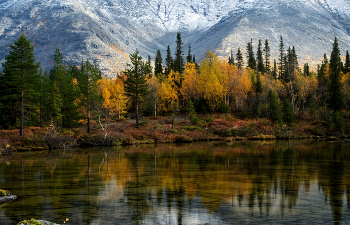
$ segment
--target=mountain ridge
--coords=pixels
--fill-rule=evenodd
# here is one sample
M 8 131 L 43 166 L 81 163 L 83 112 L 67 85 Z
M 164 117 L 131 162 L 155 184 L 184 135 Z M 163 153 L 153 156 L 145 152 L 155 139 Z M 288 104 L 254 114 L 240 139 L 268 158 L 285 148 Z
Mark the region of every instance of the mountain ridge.
M 24 32 L 31 41 L 35 49 L 36 60 L 41 61 L 44 69 L 51 69 L 53 62 L 53 55 L 55 48 L 60 48 L 68 65 L 79 65 L 82 60 L 90 59 L 98 64 L 105 75 L 112 76 L 123 70 L 128 60 L 128 55 L 138 49 L 145 59 L 149 54 L 154 59 L 156 51 L 160 49 L 164 59 L 167 44 L 175 50 L 176 31 L 182 33 L 185 54 L 189 43 L 198 61 L 205 56 L 206 51 L 211 50 L 223 58 L 228 56 L 232 49 L 235 53 L 239 46 L 245 53 L 245 44 L 253 38 L 255 50 L 259 39 L 269 39 L 273 56 L 278 49 L 279 37 L 283 36 L 286 48 L 290 45 L 295 46 L 301 62 L 309 60 L 314 64 L 318 63 L 324 53 L 330 53 L 335 35 L 338 37 L 343 54 L 350 49 L 350 14 L 350 0 L 297 0 L 292 2 L 284 0 L 250 0 L 246 1 L 238 0 L 227 1 L 221 0 L 177 0 L 173 1 L 165 0 L 60 0 L 0 0 L 0 63 L 3 62 L 11 44 Z

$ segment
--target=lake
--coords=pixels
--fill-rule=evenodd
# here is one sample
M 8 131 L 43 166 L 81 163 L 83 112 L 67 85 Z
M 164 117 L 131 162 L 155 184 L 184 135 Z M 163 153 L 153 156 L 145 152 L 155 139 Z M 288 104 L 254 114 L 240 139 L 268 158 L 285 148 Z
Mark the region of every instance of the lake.
M 250 142 L 229 143 L 219 142 L 208 142 L 188 144 L 171 144 L 118 147 L 58 150 L 40 153 L 14 154 L 0 158 L 0 188 L 5 189 L 18 196 L 16 201 L 0 206 L 0 224 L 16 224 L 21 220 L 33 218 L 49 220 L 56 223 L 75 224 L 295 224 L 350 224 L 350 146 L 343 143 L 331 143 L 311 141 L 294 141 Z

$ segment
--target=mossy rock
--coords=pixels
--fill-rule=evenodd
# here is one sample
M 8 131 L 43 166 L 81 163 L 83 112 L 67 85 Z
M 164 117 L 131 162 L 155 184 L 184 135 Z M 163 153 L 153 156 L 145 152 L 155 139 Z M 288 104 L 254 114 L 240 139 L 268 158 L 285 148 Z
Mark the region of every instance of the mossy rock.
M 235 140 L 235 138 L 233 137 L 228 137 L 227 139 L 226 137 L 226 142 L 234 142 Z
M 244 137 L 235 137 L 236 142 L 237 141 L 242 141 L 247 139 Z
M 0 189 L 0 204 L 9 203 L 15 200 L 16 198 L 17 200 L 17 196 L 13 195 L 8 191 L 6 190 Z
M 0 197 L 11 195 L 9 191 L 1 189 L 0 190 Z
M 17 225 L 60 225 L 52 222 L 51 222 L 43 220 L 38 220 L 31 218 L 33 219 L 28 220 L 24 220 L 18 223 Z

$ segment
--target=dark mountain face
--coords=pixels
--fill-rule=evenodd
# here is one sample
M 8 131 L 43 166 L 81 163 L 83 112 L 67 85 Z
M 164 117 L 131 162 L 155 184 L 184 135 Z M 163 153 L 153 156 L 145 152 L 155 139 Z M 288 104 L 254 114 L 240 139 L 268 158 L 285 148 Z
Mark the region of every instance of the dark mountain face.
M 36 57 L 44 69 L 51 69 L 53 62 L 53 55 L 56 48 L 60 48 L 68 65 L 79 65 L 82 60 L 90 59 L 98 64 L 105 75 L 112 76 L 123 69 L 128 61 L 128 55 L 138 49 L 143 57 L 149 55 L 154 59 L 157 49 L 161 50 L 163 57 L 168 44 L 174 50 L 177 30 L 182 32 L 185 53 L 189 42 L 198 62 L 208 50 L 212 50 L 222 57 L 227 57 L 232 49 L 235 53 L 240 46 L 244 52 L 246 44 L 252 37 L 255 51 L 259 39 L 270 40 L 272 54 L 277 53 L 280 36 L 282 34 L 286 47 L 294 45 L 301 61 L 306 60 L 315 64 L 322 58 L 324 53 L 330 54 L 334 37 L 337 36 L 343 53 L 350 48 L 350 0 L 299 0 L 295 1 L 259 0 L 242 1 L 238 0 L 227 1 L 221 0 L 194 0 L 190 1 L 178 0 L 150 0 L 146 1 L 138 0 L 30 0 L 0 0 L 0 62 L 3 62 L 11 44 L 18 38 L 21 33 L 25 33 L 35 48 Z

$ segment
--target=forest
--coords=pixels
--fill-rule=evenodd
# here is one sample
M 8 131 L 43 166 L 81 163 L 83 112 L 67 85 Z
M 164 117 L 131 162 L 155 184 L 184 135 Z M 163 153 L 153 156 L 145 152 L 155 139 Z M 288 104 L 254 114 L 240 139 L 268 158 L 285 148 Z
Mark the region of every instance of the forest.
M 78 66 L 68 66 L 64 64 L 62 52 L 57 48 L 53 55 L 54 65 L 50 71 L 43 71 L 35 58 L 31 43 L 23 33 L 11 46 L 0 73 L 0 129 L 13 131 L 18 129 L 19 136 L 25 136 L 24 129 L 30 127 L 38 127 L 67 133 L 69 129 L 84 128 L 88 134 L 97 129 L 102 132 L 105 140 L 114 122 L 136 119 L 136 128 L 141 127 L 143 123 L 156 118 L 167 117 L 172 125 L 170 130 L 174 129 L 178 117 L 188 118 L 189 122 L 184 130 L 208 127 L 208 123 L 217 122 L 214 115 L 227 115 L 233 124 L 241 121 L 246 124 L 258 121 L 279 129 L 298 126 L 299 122 L 318 125 L 318 128 L 304 133 L 323 136 L 329 130 L 340 135 L 347 133 L 347 124 L 349 117 L 350 91 L 350 59 L 348 50 L 343 63 L 338 43 L 337 37 L 334 41 L 330 56 L 324 55 L 322 63 L 312 70 L 308 64 L 300 65 L 294 46 L 285 47 L 281 35 L 279 46 L 279 55 L 273 60 L 268 40 L 259 40 L 255 53 L 253 40 L 248 41 L 245 49 L 238 48 L 234 56 L 233 50 L 226 61 L 209 51 L 201 62 L 197 63 L 189 44 L 187 55 L 184 51 L 181 34 L 177 32 L 174 58 L 168 45 L 164 62 L 160 50 L 156 51 L 154 63 L 150 56 L 144 61 L 137 50 L 130 57 L 130 62 L 124 71 L 114 78 L 105 77 L 96 64 L 88 60 L 84 61 Z M 239 125 L 231 125 L 227 129 L 239 129 Z M 3 147 L 7 145 L 8 139 L 2 138 Z M 253 129 L 253 133 L 259 135 L 259 132 Z

